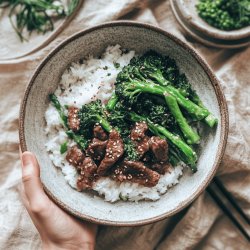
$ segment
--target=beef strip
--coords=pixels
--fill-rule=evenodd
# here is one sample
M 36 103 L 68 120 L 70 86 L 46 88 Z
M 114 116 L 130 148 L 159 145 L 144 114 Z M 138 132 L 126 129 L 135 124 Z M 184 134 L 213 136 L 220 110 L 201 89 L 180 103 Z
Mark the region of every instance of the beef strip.
M 80 192 L 81 191 L 85 189 L 90 189 L 97 178 L 97 172 L 96 174 L 97 168 L 97 167 L 95 163 L 92 159 L 91 157 L 86 157 L 82 163 L 81 165 L 77 166 L 77 168 L 79 175 L 77 182 L 77 188 Z
M 168 145 L 166 140 L 161 138 L 157 136 L 151 136 L 149 144 L 150 144 L 150 148 L 154 156 L 156 161 L 159 162 L 166 162 L 168 159 Z
M 162 175 L 164 175 L 167 171 L 168 173 L 171 168 L 172 167 L 170 163 L 166 163 L 167 162 L 163 163 L 155 163 L 150 166 L 151 169 L 157 172 Z
M 72 106 L 68 108 L 68 125 L 71 130 L 75 132 L 77 132 L 80 128 L 80 119 L 78 117 L 78 113 L 79 109 L 75 107 Z
M 145 135 L 145 134 L 148 129 L 148 127 L 146 123 L 144 122 L 137 122 L 134 127 L 131 131 L 130 137 L 133 142 L 134 142 L 136 149 L 137 152 L 139 156 L 139 158 L 142 158 L 144 154 L 148 151 L 149 151 L 149 137 Z
M 93 138 L 92 142 L 89 145 L 87 150 L 87 154 L 93 158 L 93 159 L 98 161 L 102 160 L 105 154 L 106 150 L 107 142 L 109 141 L 103 141 L 96 138 Z
M 76 146 L 71 147 L 68 151 L 66 156 L 66 160 L 71 164 L 76 167 L 82 164 L 83 160 L 84 162 L 85 154 Z
M 111 130 L 110 134 L 109 135 L 109 139 L 107 143 L 106 152 L 104 158 L 101 162 L 99 166 L 97 171 L 98 175 L 102 176 L 106 175 L 107 171 L 121 158 L 124 152 L 124 145 L 122 139 L 119 134 L 116 130 Z
M 103 129 L 101 126 L 96 124 L 93 129 L 93 136 L 98 139 L 104 141 L 108 139 L 108 135 Z
M 146 131 L 148 130 L 148 126 L 147 126 L 146 122 L 142 121 L 144 122 L 136 122 L 134 127 L 131 131 L 131 132 L 130 136 L 131 140 L 136 141 L 141 141 L 145 136 Z
M 145 136 L 142 140 L 133 142 L 135 143 L 136 150 L 139 156 L 139 158 L 142 158 L 143 157 L 145 153 L 149 151 L 149 139 L 151 139 L 147 136 Z
M 151 152 L 146 152 L 142 158 L 141 161 L 148 164 L 149 163 L 151 162 L 152 158 Z
M 146 167 L 142 162 L 136 161 L 127 161 L 125 160 L 115 169 L 111 177 L 121 182 L 126 181 L 128 181 L 141 184 L 142 185 L 147 187 L 151 187 L 155 186 L 158 182 L 160 178 L 160 175 L 156 172 Z

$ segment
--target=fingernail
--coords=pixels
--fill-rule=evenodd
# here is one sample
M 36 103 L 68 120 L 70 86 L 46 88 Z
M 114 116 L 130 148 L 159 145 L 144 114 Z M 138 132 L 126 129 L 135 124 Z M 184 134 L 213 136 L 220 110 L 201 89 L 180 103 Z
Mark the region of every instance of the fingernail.
M 26 166 L 32 165 L 33 156 L 32 154 L 28 152 L 24 152 L 22 155 L 22 163 L 23 167 L 28 167 Z

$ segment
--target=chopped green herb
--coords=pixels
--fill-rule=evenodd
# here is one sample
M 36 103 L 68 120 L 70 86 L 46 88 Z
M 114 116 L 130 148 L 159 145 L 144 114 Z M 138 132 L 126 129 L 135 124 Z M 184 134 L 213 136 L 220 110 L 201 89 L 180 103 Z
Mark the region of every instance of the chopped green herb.
M 44 34 L 46 32 L 54 30 L 54 24 L 53 22 L 55 18 L 60 18 L 71 15 L 74 10 L 78 6 L 79 0 L 71 0 L 68 5 L 68 11 L 61 1 L 57 0 L 0 0 L 0 8 L 10 8 L 9 14 L 9 18 L 12 26 L 22 42 L 28 40 L 23 35 L 25 28 L 30 34 L 34 31 Z
M 104 70 L 107 70 L 108 68 L 108 66 L 103 67 Z
M 119 195 L 119 198 L 124 201 L 127 201 L 128 200 L 128 196 L 122 196 L 121 192 Z
M 67 141 L 65 141 L 62 145 L 61 143 L 60 149 L 60 153 L 63 154 L 67 151 Z
M 120 68 L 120 64 L 116 62 L 114 62 L 114 66 L 116 69 Z
M 112 73 L 108 73 L 107 76 L 110 76 L 111 74 Z

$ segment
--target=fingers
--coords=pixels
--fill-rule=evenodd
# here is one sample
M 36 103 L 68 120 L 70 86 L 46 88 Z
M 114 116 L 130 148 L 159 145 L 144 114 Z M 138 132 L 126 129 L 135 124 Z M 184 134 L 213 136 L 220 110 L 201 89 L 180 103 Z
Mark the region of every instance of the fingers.
M 46 210 L 48 205 L 50 201 L 47 196 L 44 192 L 40 179 L 40 169 L 37 161 L 35 157 L 32 153 L 28 152 L 24 152 L 21 156 L 22 166 L 22 177 L 24 193 L 27 199 L 29 206 L 27 209 L 36 214 L 40 214 L 45 210 Z

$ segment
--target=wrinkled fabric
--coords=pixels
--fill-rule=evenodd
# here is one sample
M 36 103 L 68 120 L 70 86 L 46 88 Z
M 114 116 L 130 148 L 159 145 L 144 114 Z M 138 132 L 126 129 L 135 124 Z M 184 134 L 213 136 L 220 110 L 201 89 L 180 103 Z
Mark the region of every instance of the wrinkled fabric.
M 85 0 L 80 10 L 69 25 L 65 27 L 55 40 L 39 51 L 26 57 L 0 64 L 0 185 L 0 249 L 35 250 L 42 248 L 38 233 L 21 202 L 18 189 L 21 179 L 21 173 L 18 148 L 19 141 L 18 136 L 18 116 L 20 103 L 28 80 L 39 63 L 56 45 L 70 35 L 87 27 L 106 21 L 121 19 L 139 20 L 157 25 L 187 42 L 199 52 L 212 68 L 221 82 L 229 108 L 230 121 L 228 142 L 223 160 L 217 173 L 228 189 L 235 197 L 246 213 L 250 216 L 250 131 L 249 127 L 250 115 L 250 48 L 231 50 L 208 48 L 185 35 L 176 21 L 171 11 L 169 1 L 163 0 L 150 1 L 128 0 L 98 0 L 94 1 Z M 199 249 L 210 250 L 214 249 L 241 250 L 249 249 L 249 244 L 217 206 L 208 194 L 204 192 L 187 208 L 173 217 L 149 225 L 137 227 L 116 227 L 100 226 L 98 231 L 96 249 L 101 250 L 123 250 L 127 249 L 146 250 L 156 249 L 160 250 Z

